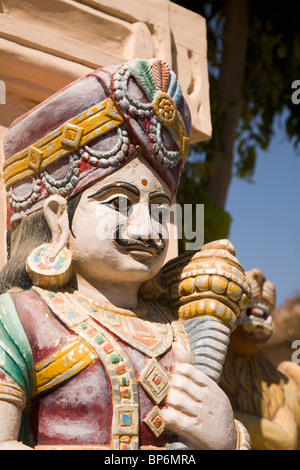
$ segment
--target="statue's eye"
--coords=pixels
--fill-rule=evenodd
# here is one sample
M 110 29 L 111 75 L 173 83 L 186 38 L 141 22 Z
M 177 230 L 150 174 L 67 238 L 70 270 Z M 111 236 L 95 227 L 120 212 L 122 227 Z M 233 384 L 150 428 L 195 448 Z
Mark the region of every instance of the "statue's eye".
M 127 215 L 130 208 L 132 204 L 131 203 L 129 199 L 125 196 L 119 196 L 114 198 L 107 202 L 110 204 L 114 207 L 114 209 L 121 213 L 125 214 Z

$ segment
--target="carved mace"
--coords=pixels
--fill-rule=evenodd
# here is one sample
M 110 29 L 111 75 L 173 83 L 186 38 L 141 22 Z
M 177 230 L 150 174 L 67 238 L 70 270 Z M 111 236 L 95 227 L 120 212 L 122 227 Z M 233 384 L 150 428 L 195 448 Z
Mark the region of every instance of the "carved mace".
M 218 383 L 227 351 L 231 331 L 236 327 L 237 319 L 247 308 L 251 299 L 251 291 L 249 282 L 242 267 L 235 256 L 235 250 L 232 244 L 227 240 L 219 240 L 204 245 L 200 251 L 182 255 L 166 264 L 162 271 L 162 280 L 167 288 L 174 307 L 185 328 L 193 355 L 195 365 Z

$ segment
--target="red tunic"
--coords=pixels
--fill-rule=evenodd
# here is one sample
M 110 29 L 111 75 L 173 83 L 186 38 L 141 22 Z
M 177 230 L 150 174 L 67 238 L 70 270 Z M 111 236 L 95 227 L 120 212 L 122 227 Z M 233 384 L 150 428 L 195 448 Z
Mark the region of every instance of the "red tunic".
M 83 334 L 89 331 L 107 353 L 112 363 L 113 371 L 91 347 L 89 361 L 82 367 L 80 360 L 72 357 L 73 349 L 68 357 L 73 364 L 72 374 L 69 378 L 67 372 L 60 376 L 57 384 L 50 375 L 45 386 L 38 386 L 31 401 L 29 416 L 30 430 L 36 446 L 78 446 L 82 448 L 93 446 L 100 448 L 115 449 L 132 448 L 132 437 L 136 432 L 139 449 L 151 446 L 162 448 L 166 445 L 171 436 L 161 429 L 161 420 L 158 409 L 163 407 L 168 385 L 164 382 L 174 368 L 175 360 L 170 343 L 162 353 L 155 357 L 134 346 L 141 339 L 136 336 L 136 330 L 142 337 L 143 323 L 138 323 L 137 328 L 127 341 L 124 335 L 119 336 L 116 329 L 105 326 L 94 317 L 93 324 L 97 331 L 93 333 L 87 319 L 80 322 L 75 319 L 75 327 L 70 328 L 51 307 L 51 302 L 45 302 L 37 292 L 32 290 L 12 295 L 15 306 L 31 347 L 37 376 L 40 368 L 47 371 L 47 361 L 53 361 L 52 369 L 58 371 L 65 366 L 66 358 L 63 354 L 73 342 L 76 346 L 78 337 L 76 328 L 82 328 Z M 126 393 L 131 393 L 137 387 L 137 400 L 126 400 Z M 143 371 L 154 364 L 154 368 L 142 384 Z M 121 418 L 120 426 L 129 430 L 127 434 L 116 430 L 116 421 Z M 109 341 L 100 343 L 98 326 Z M 109 351 L 106 344 L 114 344 L 116 340 L 119 350 Z M 154 340 L 151 332 L 142 341 L 151 344 Z M 116 419 L 116 409 L 119 405 L 122 413 Z M 128 370 L 126 376 L 121 374 L 126 363 Z M 116 398 L 121 393 L 125 397 L 117 403 Z M 119 436 L 119 443 L 114 445 L 114 437 Z M 131 390 L 126 380 L 133 383 Z M 148 416 L 153 424 L 146 423 Z M 139 431 L 132 431 L 134 424 Z M 70 318 L 73 311 L 67 311 Z M 61 301 L 58 295 L 54 300 Z M 133 319 L 129 325 L 134 327 Z M 130 408 L 124 410 L 124 404 Z M 155 399 L 159 395 L 164 398 Z M 137 416 L 134 409 L 138 409 Z M 138 423 L 131 422 L 138 419 Z M 78 371 L 74 372 L 78 365 Z

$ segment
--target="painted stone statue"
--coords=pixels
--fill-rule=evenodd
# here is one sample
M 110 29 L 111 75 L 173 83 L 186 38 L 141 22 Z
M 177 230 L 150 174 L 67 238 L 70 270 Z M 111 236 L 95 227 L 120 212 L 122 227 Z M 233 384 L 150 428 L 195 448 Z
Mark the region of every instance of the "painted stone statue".
M 163 230 L 163 214 L 169 211 L 187 155 L 190 115 L 176 76 L 165 63 L 158 59 L 144 60 L 137 59 L 126 64 L 102 68 L 71 84 L 13 123 L 6 136 L 4 175 L 10 209 L 9 220 L 11 225 L 10 258 L 0 275 L 1 292 L 0 305 L 0 448 L 137 450 L 143 449 L 249 449 L 249 436 L 242 423 L 234 419 L 229 399 L 217 384 L 226 352 L 230 332 L 235 326 L 237 317 L 247 308 L 251 291 L 243 270 L 236 260 L 232 244 L 223 240 L 203 247 L 200 252 L 178 258 L 162 268 L 169 241 Z
M 244 423 L 250 433 L 252 449 L 257 450 L 288 450 L 299 449 L 300 403 L 300 366 L 288 362 L 282 363 L 277 369 L 263 353 L 263 348 L 271 337 L 273 330 L 272 314 L 275 307 L 276 293 L 274 284 L 266 278 L 259 269 L 254 269 L 246 273 L 251 284 L 252 300 L 249 309 L 239 317 L 237 329 L 232 333 L 221 377 L 220 384 L 231 400 L 235 416 Z

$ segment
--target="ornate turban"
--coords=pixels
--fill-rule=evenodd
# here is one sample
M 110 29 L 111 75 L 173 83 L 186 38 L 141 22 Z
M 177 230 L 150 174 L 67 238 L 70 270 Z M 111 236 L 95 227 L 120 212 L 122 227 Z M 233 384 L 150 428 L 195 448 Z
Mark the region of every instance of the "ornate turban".
M 136 59 L 128 63 L 102 68 L 70 84 L 14 122 L 9 129 L 4 140 L 5 161 L 4 166 L 4 178 L 8 196 L 11 222 L 19 220 L 28 214 L 42 207 L 44 199 L 53 194 L 59 194 L 68 199 L 94 182 L 117 170 L 131 158 L 139 146 L 149 164 L 155 169 L 171 189 L 172 193 L 176 192 L 184 162 L 187 157 L 190 127 L 190 112 L 181 92 L 181 87 L 175 74 L 166 63 L 158 59 L 144 60 Z

